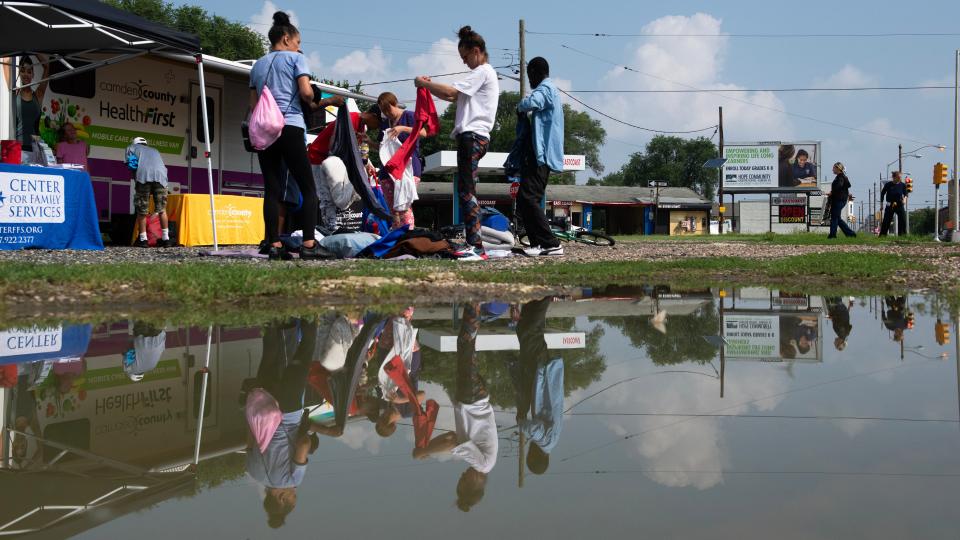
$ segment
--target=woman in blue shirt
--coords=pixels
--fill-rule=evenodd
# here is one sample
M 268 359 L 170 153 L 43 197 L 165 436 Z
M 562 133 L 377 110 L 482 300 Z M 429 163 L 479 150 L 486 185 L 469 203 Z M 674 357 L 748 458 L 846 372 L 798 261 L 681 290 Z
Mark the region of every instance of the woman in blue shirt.
M 268 87 L 284 115 L 285 124 L 279 138 L 269 147 L 257 154 L 264 179 L 264 216 L 269 257 L 273 260 L 292 258 L 282 246 L 279 236 L 280 208 L 284 184 L 284 164 L 295 179 L 303 198 L 303 213 L 301 221 L 303 232 L 303 246 L 300 253 L 301 259 L 316 259 L 320 257 L 315 237 L 318 202 L 315 184 L 306 151 L 305 136 L 306 127 L 301 103 L 307 103 L 312 110 L 327 106 L 324 99 L 314 103 L 314 92 L 310 82 L 310 73 L 305 57 L 300 51 L 300 34 L 286 13 L 278 11 L 273 16 L 274 23 L 268 33 L 271 51 L 255 63 L 250 74 L 250 106 L 255 107 L 264 86 Z

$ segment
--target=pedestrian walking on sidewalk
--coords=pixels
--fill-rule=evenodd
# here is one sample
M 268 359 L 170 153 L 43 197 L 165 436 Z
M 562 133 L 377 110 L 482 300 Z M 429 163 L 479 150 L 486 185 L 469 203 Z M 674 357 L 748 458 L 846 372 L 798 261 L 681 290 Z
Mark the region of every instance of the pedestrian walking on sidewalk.
M 831 190 L 828 194 L 828 199 L 831 209 L 829 238 L 836 238 L 838 226 L 847 237 L 856 237 L 856 233 L 850 228 L 842 218 L 842 211 L 853 198 L 850 194 L 850 189 L 851 185 L 845 173 L 845 166 L 840 162 L 836 162 L 833 167 L 833 172 L 836 176 L 832 183 Z

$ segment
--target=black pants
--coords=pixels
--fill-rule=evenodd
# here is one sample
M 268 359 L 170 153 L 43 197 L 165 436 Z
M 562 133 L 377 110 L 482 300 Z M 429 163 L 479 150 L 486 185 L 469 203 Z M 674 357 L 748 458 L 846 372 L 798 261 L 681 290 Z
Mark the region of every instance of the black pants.
M 303 408 L 305 392 L 308 380 L 309 366 L 315 353 L 317 337 L 317 324 L 303 321 L 301 325 L 302 337 L 299 343 L 291 344 L 287 337 L 297 331 L 296 326 L 268 325 L 263 330 L 262 357 L 257 373 L 258 383 L 276 399 L 283 413 L 293 412 Z
M 303 198 L 301 223 L 304 241 L 314 240 L 317 221 L 318 203 L 316 188 L 307 155 L 303 128 L 285 125 L 278 140 L 269 147 L 258 154 L 259 161 L 264 180 L 264 202 L 263 210 L 267 239 L 271 244 L 279 241 L 279 221 L 281 200 L 284 189 L 284 164 L 297 182 Z
M 544 166 L 531 166 L 522 171 L 522 179 L 517 197 L 517 208 L 528 236 L 531 246 L 538 246 L 542 248 L 549 248 L 559 246 L 559 240 L 553 235 L 541 204 L 550 173 L 549 167 Z
M 884 237 L 888 234 L 894 214 L 898 216 L 897 233 L 900 237 L 906 234 L 906 214 L 902 203 L 891 203 L 886 206 L 879 235 Z
M 530 414 L 533 399 L 534 379 L 538 367 L 546 363 L 549 359 L 549 353 L 545 339 L 545 325 L 547 311 L 552 299 L 548 297 L 543 299 L 529 302 L 522 306 L 520 319 L 516 329 L 520 347 L 519 354 L 519 361 L 511 364 L 509 370 L 516 394 L 517 412 L 525 414 Z

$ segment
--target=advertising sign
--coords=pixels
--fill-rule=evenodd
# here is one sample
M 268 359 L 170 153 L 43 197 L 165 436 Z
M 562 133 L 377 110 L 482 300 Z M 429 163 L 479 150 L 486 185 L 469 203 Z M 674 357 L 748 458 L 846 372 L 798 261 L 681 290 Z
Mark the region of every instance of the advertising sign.
M 724 191 L 729 193 L 744 192 L 764 192 L 790 190 L 817 190 L 820 158 L 820 142 L 797 142 L 791 143 L 769 142 L 757 143 L 733 143 L 724 146 L 723 157 L 727 160 L 722 170 Z
M 779 217 L 779 223 L 800 224 L 806 223 L 806 206 L 792 206 L 780 206 L 778 215 Z
M 178 155 L 183 154 L 189 114 L 189 104 L 185 97 L 187 90 L 187 76 L 179 66 L 156 64 L 157 68 L 132 72 L 125 63 L 101 67 L 96 70 L 52 81 L 44 96 L 39 135 L 53 148 L 57 142 L 59 131 L 68 122 L 75 127 L 78 137 L 92 147 L 125 149 L 134 137 L 145 137 L 160 153 Z M 63 69 L 54 65 L 53 74 Z
M 819 361 L 821 357 L 819 315 L 815 313 L 794 313 L 762 312 L 760 313 L 732 313 L 724 316 L 723 335 L 726 341 L 725 350 L 727 359 L 744 359 L 774 362 L 787 361 Z

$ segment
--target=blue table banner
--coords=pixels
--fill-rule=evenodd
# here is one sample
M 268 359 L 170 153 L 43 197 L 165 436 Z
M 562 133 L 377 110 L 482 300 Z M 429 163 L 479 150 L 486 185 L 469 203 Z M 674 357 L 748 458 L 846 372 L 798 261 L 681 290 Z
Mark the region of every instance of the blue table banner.
M 95 250 L 103 250 L 91 180 L 86 172 L 77 170 L 0 164 L 0 250 L 11 250 L 29 248 Z
M 6 364 L 30 362 L 63 358 L 80 358 L 86 355 L 92 333 L 92 326 L 87 323 L 77 325 L 61 325 L 50 327 L 38 327 L 0 330 L 0 365 Z

